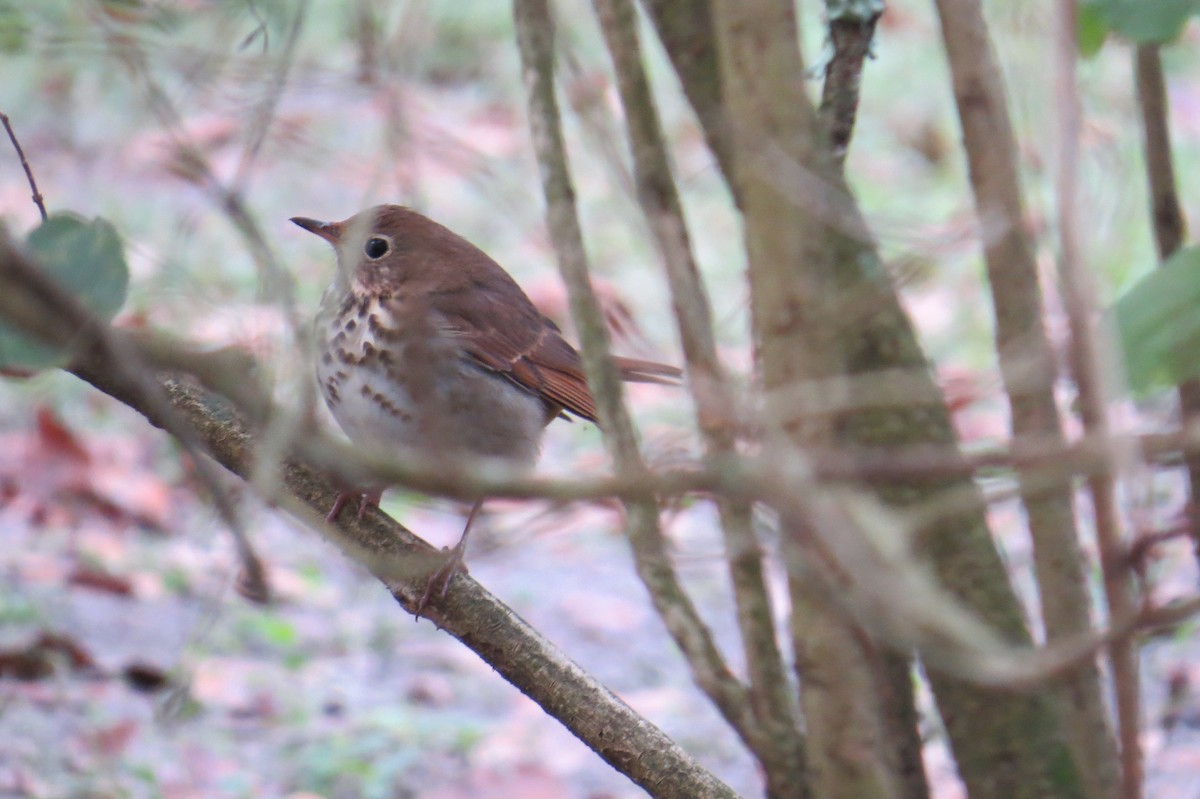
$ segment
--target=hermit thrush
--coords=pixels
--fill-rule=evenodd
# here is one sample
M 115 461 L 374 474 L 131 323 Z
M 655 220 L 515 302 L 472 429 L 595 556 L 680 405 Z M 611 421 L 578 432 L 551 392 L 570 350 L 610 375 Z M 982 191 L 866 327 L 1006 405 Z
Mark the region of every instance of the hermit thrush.
M 552 322 L 540 313 L 510 275 L 484 252 L 445 227 L 408 208 L 386 204 L 369 209 L 341 222 L 322 222 L 297 216 L 290 221 L 332 243 L 337 255 L 337 272 L 322 298 L 315 322 L 316 370 L 322 394 L 335 419 L 353 442 L 379 449 L 394 446 L 440 461 L 491 459 L 520 472 L 533 468 L 547 423 L 566 412 L 594 422 L 597 414 L 577 353 Z M 674 367 L 641 360 L 615 359 L 624 380 L 675 383 L 682 373 Z M 480 504 L 475 502 L 460 540 L 429 585 L 444 588 L 461 566 L 467 536 Z M 347 500 L 361 493 L 360 516 L 369 504 L 377 504 L 382 491 L 342 492 L 328 516 L 332 522 Z

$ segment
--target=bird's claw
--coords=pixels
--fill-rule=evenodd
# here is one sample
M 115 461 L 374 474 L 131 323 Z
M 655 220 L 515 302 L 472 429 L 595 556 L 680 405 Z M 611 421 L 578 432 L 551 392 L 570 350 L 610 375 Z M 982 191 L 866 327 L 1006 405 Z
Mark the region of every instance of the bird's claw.
M 439 598 L 443 597 L 447 594 L 451 581 L 459 574 L 468 574 L 464 561 L 464 548 L 461 544 L 451 548 L 443 548 L 446 557 L 428 579 L 422 595 L 418 600 L 414 612 L 417 617 L 421 616 L 428 605 L 435 595 Z
M 360 502 L 356 517 L 357 522 L 362 521 L 368 508 L 373 506 L 378 508 L 382 493 L 380 490 L 371 490 L 365 491 L 355 490 L 339 491 L 332 507 L 326 517 L 326 523 L 334 524 L 342 510 L 351 499 L 359 498 Z

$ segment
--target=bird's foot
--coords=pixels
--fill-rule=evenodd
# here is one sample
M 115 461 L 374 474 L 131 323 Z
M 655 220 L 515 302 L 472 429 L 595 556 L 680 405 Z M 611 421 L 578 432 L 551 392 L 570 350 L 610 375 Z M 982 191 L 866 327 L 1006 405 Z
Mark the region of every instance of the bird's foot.
M 326 517 L 327 523 L 334 523 L 345 505 L 352 499 L 362 498 L 356 516 L 357 521 L 361 522 L 368 507 L 378 507 L 383 491 L 376 489 L 367 491 L 357 490 L 340 491 L 333 506 Z
M 435 595 L 440 598 L 445 596 L 452 580 L 459 574 L 467 574 L 468 570 L 464 563 L 465 547 L 465 541 L 460 541 L 454 548 L 444 549 L 445 558 L 435 571 L 429 577 L 424 590 L 416 605 L 415 616 L 420 617 L 430 601 Z

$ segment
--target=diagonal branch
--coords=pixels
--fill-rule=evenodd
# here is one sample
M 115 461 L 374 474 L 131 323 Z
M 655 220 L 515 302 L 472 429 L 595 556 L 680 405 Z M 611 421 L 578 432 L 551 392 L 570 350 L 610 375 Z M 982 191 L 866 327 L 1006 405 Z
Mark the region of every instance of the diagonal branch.
M 683 91 L 699 121 L 705 139 L 735 200 L 740 206 L 733 170 L 734 153 L 732 140 L 722 104 L 721 80 L 712 20 L 711 0 L 642 0 L 642 5 L 650 17 L 681 82 Z
M 202 151 L 186 137 L 181 113 L 159 80 L 145 52 L 134 39 L 113 33 L 109 38 L 116 57 L 141 84 L 149 110 L 154 114 L 177 150 L 177 157 L 187 178 L 202 189 L 226 217 L 241 238 L 256 267 L 261 295 L 278 299 L 280 306 L 293 329 L 300 329 L 293 277 L 281 264 L 256 218 L 248 207 L 240 185 L 223 182 Z M 291 51 L 287 50 L 276 80 L 290 68 Z M 274 104 L 265 107 L 265 114 L 274 113 Z M 294 25 L 299 27 L 303 16 L 295 18 Z M 293 28 L 293 36 L 299 28 Z
M 12 127 L 10 119 L 7 114 L 0 112 L 0 122 L 3 126 L 15 150 L 24 171 L 32 193 L 31 198 L 38 210 L 42 221 L 46 221 L 48 216 L 44 202 L 44 198 L 39 189 L 31 167 L 20 143 Z
M 858 111 L 864 63 L 870 55 L 877 24 L 885 9 L 885 0 L 824 0 L 829 39 L 833 52 L 826 66 L 819 111 L 828 138 L 830 151 L 837 169 L 843 172 Z M 873 665 L 879 689 L 881 712 L 892 760 L 896 767 L 899 795 L 909 799 L 924 799 L 930 792 L 923 759 L 923 743 L 919 737 L 912 659 L 908 654 L 879 653 L 867 646 L 866 653 Z M 858 640 L 846 640 L 843 645 L 850 651 L 862 643 Z M 853 392 L 861 397 L 867 393 Z
M 569 659 L 469 576 L 459 575 L 446 595 L 424 609 L 424 615 L 473 651 L 611 765 L 655 797 L 735 797 L 734 792 L 701 767 L 674 742 Z M 335 544 L 379 578 L 407 611 L 413 612 L 426 584 L 428 570 L 439 562 L 438 551 L 374 508 L 359 522 L 352 515 L 337 528 L 325 527 L 325 533 Z M 169 379 L 163 384 L 172 406 L 204 440 L 214 458 L 232 472 L 247 480 L 256 466 L 256 438 L 224 402 L 181 382 Z M 280 465 L 279 477 L 287 510 L 316 529 L 339 489 L 311 467 L 290 458 Z M 146 414 L 136 398 L 111 381 L 106 364 L 83 361 L 72 367 L 75 374 Z
M 554 71 L 554 29 L 547 0 L 514 0 L 514 17 L 530 109 L 530 125 L 543 182 L 548 226 L 555 248 L 581 342 L 585 372 L 594 395 L 609 451 L 619 475 L 639 478 L 646 474 L 631 420 L 623 402 L 621 385 L 608 350 L 608 336 L 601 311 L 589 281 L 587 258 L 578 221 L 555 92 Z M 644 500 L 626 501 L 627 529 L 638 572 L 669 632 L 688 660 L 694 679 L 751 749 L 761 733 L 749 708 L 747 689 L 730 671 L 710 632 L 682 586 L 671 563 L 659 523 L 657 502 Z

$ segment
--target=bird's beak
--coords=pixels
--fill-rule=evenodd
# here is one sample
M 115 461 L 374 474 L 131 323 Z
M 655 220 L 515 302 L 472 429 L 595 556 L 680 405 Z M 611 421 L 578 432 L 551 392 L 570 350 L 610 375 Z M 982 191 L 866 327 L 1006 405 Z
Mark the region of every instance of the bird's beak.
M 336 247 L 343 236 L 343 223 L 331 222 L 325 222 L 303 217 L 294 217 L 289 220 L 302 228 L 321 237 Z

